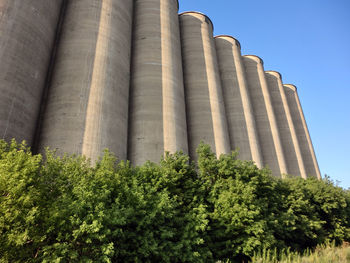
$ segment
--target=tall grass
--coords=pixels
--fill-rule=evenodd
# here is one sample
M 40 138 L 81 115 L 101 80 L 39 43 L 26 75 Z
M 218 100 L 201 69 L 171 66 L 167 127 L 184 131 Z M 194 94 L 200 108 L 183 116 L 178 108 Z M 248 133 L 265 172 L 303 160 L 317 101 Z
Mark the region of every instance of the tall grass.
M 336 247 L 332 244 L 319 246 L 313 251 L 307 250 L 302 254 L 295 252 L 288 251 L 290 249 L 280 251 L 272 250 L 274 251 L 264 249 L 258 253 L 256 253 L 252 259 L 252 263 L 343 263 L 350 262 L 350 243 L 345 243 L 340 247 Z

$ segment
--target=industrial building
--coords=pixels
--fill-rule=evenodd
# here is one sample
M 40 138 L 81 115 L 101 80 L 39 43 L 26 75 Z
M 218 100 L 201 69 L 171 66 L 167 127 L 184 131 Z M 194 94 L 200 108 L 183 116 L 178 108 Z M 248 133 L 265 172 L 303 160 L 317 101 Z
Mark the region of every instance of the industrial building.
M 198 12 L 186 12 L 178 15 L 179 4 L 177 0 L 52 0 L 0 0 L 0 138 L 7 140 L 14 138 L 20 141 L 25 140 L 37 152 L 43 152 L 46 147 L 57 150 L 57 154 L 82 154 L 96 161 L 106 147 L 122 160 L 129 160 L 137 166 L 148 160 L 158 162 L 166 151 L 171 152 L 182 151 L 196 161 L 196 148 L 201 141 L 210 145 L 217 156 L 239 149 L 239 158 L 254 161 L 258 167 L 269 166 L 274 176 L 289 174 L 306 178 L 310 176 L 321 178 L 315 154 L 295 86 L 283 83 L 280 72 L 265 71 L 262 59 L 254 55 L 242 55 L 239 41 L 228 35 L 213 36 L 213 22 L 205 15 Z

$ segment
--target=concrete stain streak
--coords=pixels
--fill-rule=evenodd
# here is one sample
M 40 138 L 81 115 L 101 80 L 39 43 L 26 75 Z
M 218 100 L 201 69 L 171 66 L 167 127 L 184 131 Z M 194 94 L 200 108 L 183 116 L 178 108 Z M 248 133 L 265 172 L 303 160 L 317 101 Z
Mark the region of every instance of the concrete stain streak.
M 205 22 L 201 25 L 202 42 L 203 50 L 206 73 L 208 81 L 209 99 L 211 109 L 213 130 L 214 134 L 215 147 L 215 151 L 218 158 L 222 154 L 230 153 L 229 139 L 226 120 L 226 116 L 224 108 L 222 92 L 220 82 L 220 80 L 214 75 L 217 74 L 218 68 L 217 64 L 214 61 L 214 53 L 211 46 L 209 46 L 209 43 L 213 43 L 213 39 L 208 35 L 208 30 L 210 33 L 209 24 Z
M 276 120 L 273 109 L 270 95 L 267 86 L 266 80 L 264 75 L 264 71 L 261 64 L 259 64 L 259 66 L 260 70 L 258 70 L 259 78 L 261 83 L 262 91 L 263 95 L 265 99 L 265 105 L 269 122 L 271 128 L 271 132 L 274 144 L 277 157 L 277 159 L 280 171 L 280 174 L 287 174 L 287 168 L 283 152 L 279 133 Z
M 163 104 L 162 102 L 163 131 L 164 151 L 168 151 L 173 153 L 179 150 L 177 146 L 176 121 L 176 109 L 175 100 L 176 96 L 175 91 L 176 88 L 173 81 L 173 75 L 175 74 L 173 66 L 174 64 L 173 57 L 172 53 L 174 49 L 170 33 L 171 31 L 170 25 L 171 21 L 169 21 L 170 16 L 169 11 L 170 8 L 169 1 L 160 0 L 160 6 L 161 40 L 161 53 L 162 63 L 162 90 Z
M 288 104 L 287 100 L 283 86 L 281 78 L 278 78 L 278 84 L 279 92 L 281 96 L 283 105 L 285 112 L 288 124 L 289 130 L 291 134 L 292 144 L 296 155 L 299 172 L 293 175 L 299 175 L 306 179 L 307 176 L 306 173 L 299 145 L 296 134 L 294 125 L 292 119 L 290 110 Z
M 101 149 L 101 125 L 103 116 L 102 112 L 104 92 L 106 75 L 106 68 L 107 66 L 105 52 L 108 51 L 108 37 L 111 33 L 111 18 L 112 0 L 103 0 L 101 8 L 101 13 L 96 46 L 95 57 L 93 64 L 92 76 L 90 89 L 88 103 L 87 102 L 86 118 L 82 149 L 82 154 L 86 156 L 95 156 L 99 154 Z

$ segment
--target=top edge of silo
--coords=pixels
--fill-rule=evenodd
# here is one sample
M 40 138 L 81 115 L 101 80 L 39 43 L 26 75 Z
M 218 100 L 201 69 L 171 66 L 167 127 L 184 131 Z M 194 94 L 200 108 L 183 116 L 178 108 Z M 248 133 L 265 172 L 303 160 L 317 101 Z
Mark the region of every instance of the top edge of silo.
M 183 12 L 178 15 L 180 16 L 186 14 L 192 14 L 190 13 L 202 15 L 203 16 L 210 22 L 212 29 L 213 30 L 214 30 L 214 26 L 212 20 L 205 14 L 198 11 L 185 11 L 187 12 Z
M 277 74 L 282 80 L 282 76 L 280 72 L 272 70 L 268 70 L 264 72 L 267 73 L 272 73 Z
M 295 91 L 297 91 L 297 87 L 293 84 L 283 84 L 283 86 L 287 87 Z
M 248 54 L 247 55 L 243 55 L 243 57 L 252 57 L 257 58 L 263 65 L 264 63 L 263 59 L 256 55 L 252 55 Z
M 218 35 L 213 38 L 221 38 L 225 37 L 230 38 L 234 40 L 235 40 L 238 45 L 239 49 L 241 49 L 241 44 L 237 39 L 230 35 Z

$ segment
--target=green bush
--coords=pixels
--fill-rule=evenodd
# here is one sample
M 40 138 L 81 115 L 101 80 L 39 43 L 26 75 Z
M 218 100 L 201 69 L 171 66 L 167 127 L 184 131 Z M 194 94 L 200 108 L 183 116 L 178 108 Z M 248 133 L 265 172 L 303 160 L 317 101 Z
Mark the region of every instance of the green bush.
M 218 260 L 240 262 L 249 260 L 256 251 L 290 249 L 295 252 L 314 248 L 321 243 L 333 241 L 337 244 L 349 239 L 350 213 L 350 194 L 327 179 L 323 180 L 292 178 L 282 180 L 274 178 L 268 169 L 258 169 L 252 162 L 236 160 L 237 153 L 222 155 L 218 160 L 208 146 L 201 143 L 198 149 L 198 163 L 190 162 L 189 157 L 181 153 L 166 154 L 158 165 L 148 162 L 138 167 L 133 167 L 127 162 L 119 162 L 108 150 L 94 166 L 86 158 L 78 156 L 57 157 L 54 152 L 47 151 L 45 155 L 33 155 L 27 145 L 0 141 L 0 262 L 214 262 Z

